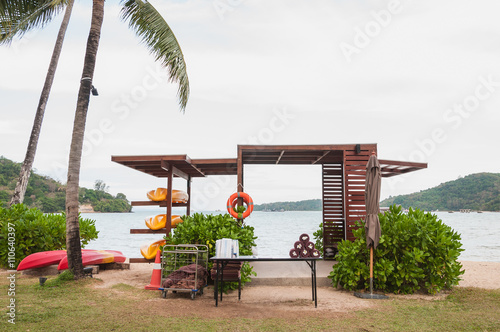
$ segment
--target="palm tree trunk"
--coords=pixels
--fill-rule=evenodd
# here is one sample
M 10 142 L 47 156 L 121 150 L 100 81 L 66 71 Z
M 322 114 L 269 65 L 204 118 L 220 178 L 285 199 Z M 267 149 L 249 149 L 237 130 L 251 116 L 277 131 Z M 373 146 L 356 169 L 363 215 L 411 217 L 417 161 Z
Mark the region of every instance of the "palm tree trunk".
M 18 204 L 23 202 L 32 167 L 34 160 L 46 106 L 54 79 L 65 35 L 72 11 L 74 0 L 69 0 L 65 12 L 57 37 L 43 88 L 41 94 L 38 105 L 26 154 L 14 192 L 9 205 Z
M 86 120 L 95 65 L 104 13 L 104 0 L 93 0 L 92 22 L 88 38 L 83 70 L 78 96 L 69 158 L 66 197 L 66 237 L 67 255 L 69 268 L 74 274 L 76 279 L 83 276 L 83 269 L 81 257 L 81 249 L 78 214 L 79 200 L 79 179 L 84 135 Z

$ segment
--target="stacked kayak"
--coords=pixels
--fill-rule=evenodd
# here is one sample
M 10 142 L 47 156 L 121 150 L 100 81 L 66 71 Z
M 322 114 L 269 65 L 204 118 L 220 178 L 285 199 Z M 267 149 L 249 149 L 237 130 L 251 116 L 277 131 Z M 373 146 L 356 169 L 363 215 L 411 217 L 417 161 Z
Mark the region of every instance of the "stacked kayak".
M 166 214 L 159 214 L 159 215 L 147 217 L 145 220 L 145 223 L 148 228 L 152 230 L 158 230 L 166 227 L 166 224 L 167 218 Z M 177 215 L 172 215 L 171 218 L 171 228 L 176 228 L 179 223 L 183 222 L 183 220 Z
M 66 250 L 56 250 L 52 251 L 47 251 L 35 253 L 29 255 L 23 259 L 17 267 L 17 271 L 26 270 L 28 269 L 44 267 L 52 265 L 57 264 L 62 260 L 62 258 L 66 256 Z
M 149 260 L 155 259 L 157 252 L 162 246 L 166 244 L 166 240 L 162 239 L 143 245 L 140 249 L 142 256 Z M 152 230 L 160 230 L 166 228 L 167 218 L 167 214 L 160 214 L 148 217 L 145 219 L 145 223 L 148 228 Z M 147 192 L 148 199 L 155 202 L 165 201 L 167 199 L 168 189 L 159 187 L 159 188 Z M 189 199 L 189 195 L 185 191 L 172 189 L 172 203 L 187 203 Z M 171 220 L 171 228 L 176 228 L 178 224 L 182 223 L 184 221 L 177 215 L 172 215 Z
M 83 266 L 90 265 L 94 265 L 110 263 L 116 262 L 117 263 L 121 263 L 125 262 L 126 258 L 120 251 L 106 250 L 90 250 L 86 251 L 82 251 L 82 260 Z M 67 256 L 65 256 L 59 263 L 58 270 L 63 270 L 68 269 L 68 265 Z
M 157 252 L 160 248 L 162 246 L 166 244 L 166 240 L 162 239 L 163 240 L 158 240 L 149 244 L 146 244 L 141 247 L 141 253 L 143 257 L 149 260 L 154 259 L 156 256 Z
M 157 188 L 156 190 L 152 190 L 147 193 L 147 197 L 152 201 L 163 201 L 167 199 L 167 188 Z M 185 203 L 187 202 L 189 197 L 187 193 L 181 190 L 172 190 L 172 203 Z
M 66 250 L 56 250 L 52 251 L 48 251 L 35 253 L 28 256 L 22 260 L 17 268 L 18 271 L 49 266 L 51 265 L 58 264 L 58 270 L 68 269 L 68 267 Z M 123 262 L 127 259 L 120 251 L 108 250 L 100 250 L 82 249 L 82 260 L 83 266 L 89 265 L 110 263 L 115 262 L 119 263 Z

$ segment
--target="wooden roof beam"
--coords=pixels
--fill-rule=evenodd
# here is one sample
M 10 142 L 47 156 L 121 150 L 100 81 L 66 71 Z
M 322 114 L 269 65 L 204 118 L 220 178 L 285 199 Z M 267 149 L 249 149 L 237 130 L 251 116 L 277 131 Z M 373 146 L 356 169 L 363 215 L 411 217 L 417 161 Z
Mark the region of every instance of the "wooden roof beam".
M 312 164 L 315 164 L 322 159 L 331 152 L 329 151 L 325 151 L 322 156 L 318 157 Z
M 189 175 L 175 166 L 171 164 L 170 164 L 164 160 L 161 160 L 161 169 L 166 170 L 164 171 L 168 172 L 171 170 L 173 175 L 179 177 L 180 177 L 186 180 L 189 180 Z

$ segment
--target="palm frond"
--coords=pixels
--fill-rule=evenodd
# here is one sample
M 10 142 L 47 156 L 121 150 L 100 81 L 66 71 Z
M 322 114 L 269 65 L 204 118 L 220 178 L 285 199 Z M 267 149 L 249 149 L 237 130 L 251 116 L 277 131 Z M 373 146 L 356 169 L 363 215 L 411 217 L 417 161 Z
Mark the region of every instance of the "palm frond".
M 186 66 L 181 48 L 174 34 L 167 23 L 161 15 L 150 3 L 139 0 L 127 0 L 122 2 L 123 6 L 121 12 L 122 19 L 129 22 L 129 26 L 135 31 L 158 61 L 168 70 L 170 82 L 178 82 L 179 86 L 177 95 L 181 109 L 184 113 L 189 96 L 189 83 Z
M 10 43 L 15 36 L 21 37 L 27 32 L 35 28 L 41 28 L 47 24 L 61 11 L 65 8 L 68 0 L 0 0 L 0 44 Z

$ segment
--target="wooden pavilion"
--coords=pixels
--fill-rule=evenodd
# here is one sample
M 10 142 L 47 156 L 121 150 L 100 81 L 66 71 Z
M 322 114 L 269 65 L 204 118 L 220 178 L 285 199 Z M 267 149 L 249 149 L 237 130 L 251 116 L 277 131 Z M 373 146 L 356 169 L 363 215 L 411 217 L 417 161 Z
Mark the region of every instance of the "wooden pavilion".
M 237 152 L 237 158 L 213 159 L 192 159 L 185 155 L 115 156 L 111 156 L 113 161 L 154 176 L 167 179 L 168 196 L 166 200 L 161 202 L 143 201 L 131 201 L 132 206 L 158 205 L 166 208 L 167 220 L 167 228 L 157 231 L 146 229 L 132 229 L 130 233 L 170 233 L 171 212 L 173 206 L 186 206 L 186 215 L 190 215 L 191 186 L 191 178 L 196 177 L 204 177 L 212 175 L 237 175 L 238 191 L 243 191 L 244 177 L 244 165 L 257 164 L 268 165 L 272 164 L 281 165 L 322 165 L 322 188 L 324 248 L 334 248 L 338 242 L 345 239 L 353 240 L 352 232 L 355 226 L 355 222 L 365 217 L 365 179 L 366 165 L 372 152 L 377 153 L 377 144 L 342 144 L 340 145 L 238 145 Z M 427 163 L 407 162 L 380 159 L 382 177 L 389 177 L 427 168 Z M 185 179 L 187 183 L 187 192 L 190 198 L 187 203 L 171 203 L 172 180 L 174 176 Z M 142 259 L 131 259 L 131 262 L 138 262 Z

